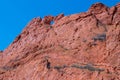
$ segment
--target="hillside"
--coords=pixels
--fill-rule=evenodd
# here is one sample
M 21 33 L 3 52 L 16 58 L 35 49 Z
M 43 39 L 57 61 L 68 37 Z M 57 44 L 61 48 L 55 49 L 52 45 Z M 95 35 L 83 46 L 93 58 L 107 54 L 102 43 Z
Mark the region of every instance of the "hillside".
M 120 3 L 110 8 L 101 3 L 96 3 L 91 6 L 87 12 L 77 13 L 79 14 L 73 14 L 68 16 L 64 16 L 64 14 L 60 14 L 57 16 L 53 16 L 49 15 L 44 17 L 43 19 L 41 18 L 35 18 L 30 22 L 28 24 L 18 37 L 13 41 L 9 47 L 2 52 L 1 50 L 0 55 L 0 80 L 120 80 Z

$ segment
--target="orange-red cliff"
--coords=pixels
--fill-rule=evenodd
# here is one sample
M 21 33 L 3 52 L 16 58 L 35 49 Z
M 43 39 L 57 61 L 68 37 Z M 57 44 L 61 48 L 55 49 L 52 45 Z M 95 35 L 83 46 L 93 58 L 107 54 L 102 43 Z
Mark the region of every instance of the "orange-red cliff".
M 0 52 L 0 80 L 120 80 L 120 3 L 110 8 L 101 3 L 95 3 L 97 4 L 93 4 L 87 12 L 65 16 L 61 14 L 57 16 L 46 16 L 42 19 L 40 18 L 36 18 L 31 21 L 22 32 L 6 50 Z M 51 22 L 54 21 L 53 25 Z

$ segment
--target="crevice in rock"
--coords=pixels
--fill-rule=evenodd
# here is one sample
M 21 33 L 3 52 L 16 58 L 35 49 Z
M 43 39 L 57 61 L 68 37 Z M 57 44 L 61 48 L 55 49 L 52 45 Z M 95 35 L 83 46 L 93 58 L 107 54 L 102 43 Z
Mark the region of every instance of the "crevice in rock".
M 51 64 L 47 59 L 46 61 L 46 68 L 49 69 L 51 68 Z
M 117 9 L 115 6 L 114 12 L 113 10 L 111 21 L 112 23 L 113 24 L 115 13 L 116 15 Z
M 96 25 L 99 29 L 99 27 L 103 27 L 105 31 L 106 33 L 107 31 L 107 29 L 105 24 L 104 24 L 98 19 L 97 18 L 95 14 L 92 14 L 92 16 L 96 21 Z
M 21 35 L 17 36 L 14 42 L 12 43 L 15 43 L 17 42 L 21 39 Z

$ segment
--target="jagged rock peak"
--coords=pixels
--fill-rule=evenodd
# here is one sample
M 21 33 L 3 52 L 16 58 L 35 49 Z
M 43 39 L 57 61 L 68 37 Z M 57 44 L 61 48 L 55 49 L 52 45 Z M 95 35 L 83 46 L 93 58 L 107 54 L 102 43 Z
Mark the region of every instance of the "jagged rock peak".
M 102 3 L 96 3 L 94 4 L 90 7 L 89 12 L 94 13 L 92 14 L 97 14 L 103 12 L 104 12 L 109 8 L 107 6 Z

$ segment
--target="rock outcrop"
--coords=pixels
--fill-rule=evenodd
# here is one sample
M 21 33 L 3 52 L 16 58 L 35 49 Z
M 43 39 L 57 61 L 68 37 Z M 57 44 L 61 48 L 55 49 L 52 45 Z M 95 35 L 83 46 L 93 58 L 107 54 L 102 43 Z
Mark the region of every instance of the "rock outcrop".
M 22 32 L 7 49 L 2 52 L 0 52 L 0 80 L 120 80 L 120 3 L 110 8 L 101 3 L 95 3 L 97 4 L 93 4 L 87 12 L 65 16 L 61 14 L 55 17 L 53 16 L 46 16 L 42 19 L 40 18 L 34 18 L 25 28 Z M 52 25 L 51 22 L 55 22 Z

